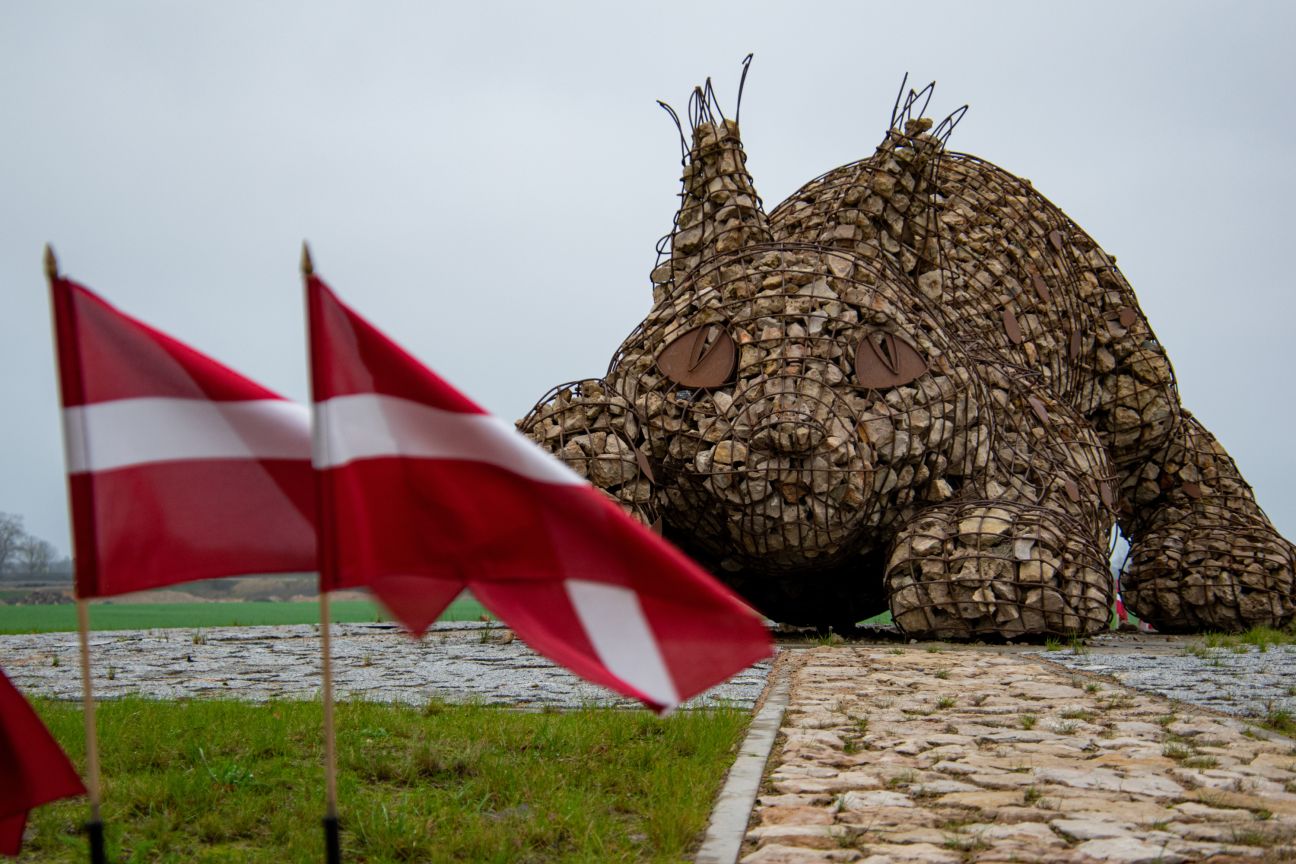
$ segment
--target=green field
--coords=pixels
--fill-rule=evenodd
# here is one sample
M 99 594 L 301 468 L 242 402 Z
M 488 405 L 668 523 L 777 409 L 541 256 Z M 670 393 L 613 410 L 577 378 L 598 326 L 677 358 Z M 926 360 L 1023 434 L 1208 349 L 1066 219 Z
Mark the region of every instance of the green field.
M 281 625 L 318 623 L 319 607 L 318 602 L 285 602 L 251 601 L 246 602 L 123 604 L 93 602 L 90 611 L 90 627 L 96 631 L 173 628 L 201 628 L 249 625 Z M 0 605 L 0 634 L 76 631 L 77 627 L 75 604 L 45 606 L 16 606 Z M 385 610 L 370 600 L 333 601 L 330 605 L 331 619 L 336 622 L 371 622 L 389 620 Z M 449 607 L 441 620 L 477 620 L 486 610 L 472 598 L 460 598 Z
M 355 862 L 676 862 L 686 859 L 706 825 L 709 810 L 749 720 L 747 712 L 731 709 L 681 712 L 662 720 L 644 711 L 517 712 L 502 708 L 430 704 L 424 708 L 345 702 L 337 706 L 339 791 L 344 860 Z M 321 707 L 315 702 L 275 702 L 259 705 L 229 701 L 162 702 L 123 698 L 98 707 L 104 785 L 103 810 L 110 862 L 312 862 L 324 858 L 319 823 L 323 808 Z M 84 799 L 71 799 L 34 810 L 23 862 L 84 862 L 87 842 L 78 831 L 88 812 Z M 79 768 L 84 754 L 81 711 L 73 704 L 36 699 L 37 710 Z
M 123 604 L 94 602 L 91 607 L 91 628 L 97 631 L 173 628 L 203 628 L 229 626 L 307 624 L 318 622 L 319 609 L 317 602 L 242 601 L 231 602 L 156 604 Z M 16 606 L 0 605 L 0 635 L 6 634 L 73 631 L 77 630 L 75 605 L 67 604 L 55 606 Z M 369 600 L 332 601 L 330 607 L 332 619 L 340 623 L 387 621 L 391 619 L 380 606 Z M 465 596 L 453 602 L 440 619 L 444 621 L 471 621 L 489 614 L 475 599 Z M 860 623 L 879 626 L 892 624 L 891 614 L 886 612 Z M 1118 624 L 1113 611 L 1112 628 Z M 1130 620 L 1137 625 L 1138 619 L 1131 614 Z

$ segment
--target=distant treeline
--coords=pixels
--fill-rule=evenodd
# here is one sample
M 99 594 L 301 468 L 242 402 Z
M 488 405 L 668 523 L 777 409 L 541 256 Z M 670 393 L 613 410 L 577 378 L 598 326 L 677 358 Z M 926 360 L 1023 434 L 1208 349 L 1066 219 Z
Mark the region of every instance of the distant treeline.
M 59 557 L 57 551 L 51 543 L 28 533 L 24 528 L 22 518 L 14 514 L 0 513 L 0 582 L 10 583 L 27 582 L 45 583 L 71 580 L 73 569 L 71 558 Z

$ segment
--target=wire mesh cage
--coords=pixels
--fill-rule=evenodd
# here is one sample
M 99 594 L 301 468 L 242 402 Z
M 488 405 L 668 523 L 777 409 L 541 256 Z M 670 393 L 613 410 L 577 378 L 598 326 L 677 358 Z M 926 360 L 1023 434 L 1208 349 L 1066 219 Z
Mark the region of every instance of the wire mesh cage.
M 1003 362 L 1030 368 L 1042 375 L 1046 386 L 1104 432 L 1114 461 L 1121 466 L 1139 463 L 1165 443 L 1179 411 L 1172 369 L 1114 260 L 1028 181 L 973 156 L 944 151 L 944 142 L 966 109 L 962 107 L 932 131 L 904 110 L 872 157 L 833 170 L 805 185 L 772 211 L 768 220 L 776 237 L 827 244 L 864 255 L 891 258 L 916 292 L 941 305 L 951 338 L 990 350 Z
M 652 272 L 654 308 L 613 355 L 605 377 L 556 388 L 520 426 L 646 522 L 655 524 L 775 619 L 837 623 L 885 597 L 905 633 L 956 638 L 1087 634 L 1107 627 L 1113 587 L 1106 548 L 1114 522 L 1132 542 L 1123 589 L 1129 607 L 1164 630 L 1284 624 L 1294 618 L 1293 547 L 1276 533 L 1224 450 L 1180 405 L 1173 369 L 1116 262 L 1026 179 L 944 146 L 967 106 L 937 123 L 924 116 L 935 88 L 901 91 L 883 140 L 870 156 L 820 175 L 766 214 L 748 168 L 737 117 L 727 118 L 709 82 L 692 93 L 685 127 L 673 110 L 683 152 L 680 205 Z
M 1296 558 L 1291 545 L 1277 533 L 1229 456 L 1210 433 L 1186 411 L 1171 443 L 1141 476 L 1145 482 L 1155 485 L 1159 493 L 1130 520 L 1131 551 L 1121 576 L 1122 592 L 1128 605 L 1139 615 L 1155 622 L 1158 629 L 1169 632 L 1242 629 L 1255 624 L 1281 625 L 1296 616 Z
M 587 379 L 562 384 L 549 391 L 517 425 L 521 432 L 565 462 L 571 469 L 607 494 L 628 513 L 648 526 L 658 524 L 650 464 L 634 442 L 639 438 L 639 424 L 627 401 L 599 379 Z
M 992 498 L 930 508 L 900 534 L 888 561 L 887 590 L 894 619 L 903 630 L 945 638 L 999 637 L 1012 638 L 1025 635 L 1068 635 L 1092 633 L 1107 626 L 1115 589 L 1101 549 L 1086 541 L 1084 526 L 1050 508 L 1007 503 Z
M 1098 435 L 1067 406 L 1049 393 L 1039 373 L 982 357 L 979 370 L 991 403 L 1000 407 L 987 465 L 960 501 L 925 510 L 899 530 L 888 559 L 886 591 L 894 619 L 904 631 L 945 638 L 971 638 L 1090 634 L 1106 627 L 1114 589 L 1107 565 L 1106 541 L 1114 521 L 1115 476 Z
M 642 423 L 645 448 L 659 471 L 668 512 L 687 523 L 693 539 L 714 560 L 761 572 L 832 565 L 864 545 L 883 546 L 889 528 L 917 507 L 950 497 L 988 456 L 988 428 L 980 424 L 976 380 L 965 354 L 945 340 L 934 316 L 921 299 L 897 290 L 884 265 L 809 246 L 764 244 L 727 256 L 717 256 L 696 268 L 674 302 L 664 301 L 615 355 L 608 378 L 629 399 Z

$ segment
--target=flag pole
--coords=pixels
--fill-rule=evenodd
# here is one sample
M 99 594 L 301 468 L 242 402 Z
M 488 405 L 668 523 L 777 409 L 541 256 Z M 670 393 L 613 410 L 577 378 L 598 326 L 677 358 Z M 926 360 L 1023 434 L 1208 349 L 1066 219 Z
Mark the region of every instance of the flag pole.
M 321 639 L 322 671 L 322 696 L 323 706 L 326 810 L 323 822 L 326 856 L 326 864 L 341 864 L 339 823 L 337 802 L 336 755 L 333 690 L 332 683 L 330 601 L 328 590 L 319 590 Z M 304 282 L 308 283 L 313 273 L 313 264 L 308 245 L 303 241 L 301 257 L 301 271 Z M 322 535 L 324 529 L 323 520 L 317 520 L 321 536 L 319 542 L 321 550 L 325 541 Z M 317 496 L 317 510 L 320 510 L 319 477 L 316 481 Z M 320 555 L 320 567 L 324 558 Z
M 100 807 L 101 795 L 99 756 L 94 703 L 90 668 L 88 599 L 77 598 L 77 609 L 82 686 L 82 696 L 86 743 L 86 787 L 90 805 L 90 819 L 86 826 L 90 849 L 91 864 L 106 864 L 103 826 Z
M 322 690 L 324 721 L 326 812 L 323 821 L 327 864 L 340 864 L 341 858 L 337 801 L 336 756 L 332 678 L 329 591 L 320 591 L 320 617 L 323 685 Z
M 86 789 L 90 806 L 90 817 L 85 827 L 88 837 L 91 864 L 106 864 L 103 824 L 101 818 L 101 783 L 98 744 L 89 650 L 89 624 L 88 599 L 77 597 L 77 612 L 82 689 L 82 701 L 86 747 Z M 51 245 L 46 244 L 44 251 L 44 270 L 51 292 L 60 277 L 57 259 Z

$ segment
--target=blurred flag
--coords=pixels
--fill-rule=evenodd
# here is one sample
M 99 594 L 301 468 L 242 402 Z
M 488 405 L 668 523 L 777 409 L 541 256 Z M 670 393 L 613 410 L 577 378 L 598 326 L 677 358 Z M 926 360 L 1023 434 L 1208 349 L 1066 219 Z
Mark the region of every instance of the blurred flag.
M 772 653 L 769 637 L 757 615 L 674 547 L 633 520 L 572 471 L 517 432 L 511 424 L 489 415 L 341 303 L 321 280 L 309 275 L 307 283 L 315 424 L 314 462 L 319 475 L 322 591 L 367 585 L 411 632 L 422 633 L 465 586 L 534 649 L 588 679 L 665 711 Z
M 15 856 L 19 855 L 28 812 L 38 806 L 62 798 L 84 794 L 86 790 L 72 765 L 27 701 L 0 669 L 0 854 Z
M 197 579 L 263 573 L 315 571 L 316 548 L 308 409 L 275 394 L 178 341 L 116 310 L 88 289 L 54 274 L 51 278 L 75 550 L 77 595 L 84 598 L 117 594 Z

